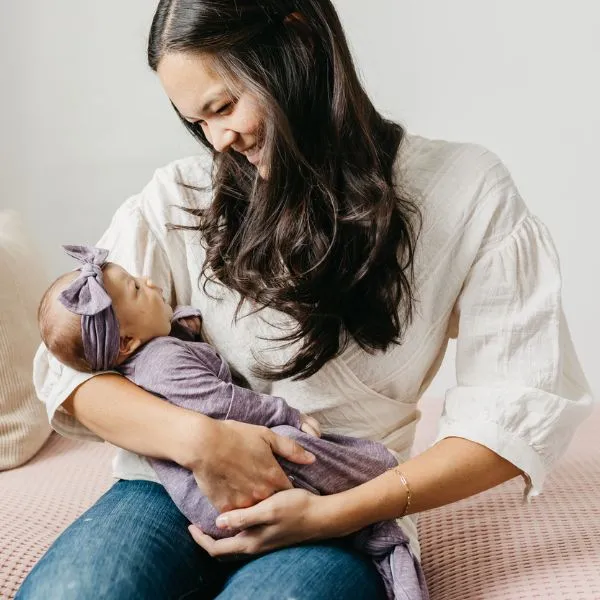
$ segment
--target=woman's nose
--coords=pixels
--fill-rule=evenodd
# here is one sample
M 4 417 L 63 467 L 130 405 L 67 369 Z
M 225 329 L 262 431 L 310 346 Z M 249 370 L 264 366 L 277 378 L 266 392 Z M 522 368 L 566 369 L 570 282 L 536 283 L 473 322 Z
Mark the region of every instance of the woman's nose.
M 233 130 L 215 126 L 210 131 L 210 141 L 214 148 L 218 152 L 224 152 L 235 142 L 237 135 Z

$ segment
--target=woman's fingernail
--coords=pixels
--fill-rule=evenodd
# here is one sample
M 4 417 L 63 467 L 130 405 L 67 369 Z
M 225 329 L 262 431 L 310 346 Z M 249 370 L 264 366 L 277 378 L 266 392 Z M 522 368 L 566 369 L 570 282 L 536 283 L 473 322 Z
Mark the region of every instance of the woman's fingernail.
M 305 452 L 307 457 L 312 460 L 316 459 L 316 457 L 313 453 L 306 451 Z
M 219 527 L 228 527 L 229 525 L 229 521 L 228 517 L 224 516 L 218 516 L 216 520 L 216 525 Z

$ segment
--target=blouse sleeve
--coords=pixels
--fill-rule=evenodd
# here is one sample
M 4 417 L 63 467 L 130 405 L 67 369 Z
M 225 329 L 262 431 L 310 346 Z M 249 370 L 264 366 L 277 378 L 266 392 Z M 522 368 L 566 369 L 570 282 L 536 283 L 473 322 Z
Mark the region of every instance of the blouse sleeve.
M 550 234 L 542 223 L 532 215 L 526 214 L 509 235 L 496 245 L 483 251 L 475 260 L 456 305 L 459 321 L 456 364 L 457 386 L 447 392 L 437 441 L 450 436 L 462 437 L 486 446 L 522 470 L 526 481 L 525 497 L 527 501 L 541 492 L 545 476 L 567 447 L 577 426 L 590 413 L 592 401 L 589 387 L 576 355 L 561 305 L 561 279 L 558 259 Z
M 109 249 L 108 260 L 118 263 L 135 275 L 147 274 L 163 289 L 168 301 L 175 304 L 170 264 L 155 228 L 150 225 L 144 208 L 157 203 L 161 200 L 157 193 L 164 188 L 164 174 L 157 173 L 153 180 L 140 194 L 129 199 L 116 212 L 109 227 L 96 245 Z M 34 359 L 33 379 L 37 394 L 40 400 L 45 403 L 50 424 L 60 435 L 88 440 L 103 441 L 60 407 L 62 403 L 76 388 L 94 375 L 78 372 L 63 365 L 52 357 L 43 344 L 39 348 Z

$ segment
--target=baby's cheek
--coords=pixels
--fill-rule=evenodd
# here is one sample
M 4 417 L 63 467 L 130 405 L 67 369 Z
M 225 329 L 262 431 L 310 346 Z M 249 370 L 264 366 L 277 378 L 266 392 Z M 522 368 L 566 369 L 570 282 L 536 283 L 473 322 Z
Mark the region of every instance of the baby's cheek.
M 158 322 L 162 322 L 163 324 L 162 328 L 167 332 L 161 335 L 168 335 L 171 331 L 171 318 L 173 315 L 172 311 L 167 312 L 163 310 L 162 317 L 158 318 Z

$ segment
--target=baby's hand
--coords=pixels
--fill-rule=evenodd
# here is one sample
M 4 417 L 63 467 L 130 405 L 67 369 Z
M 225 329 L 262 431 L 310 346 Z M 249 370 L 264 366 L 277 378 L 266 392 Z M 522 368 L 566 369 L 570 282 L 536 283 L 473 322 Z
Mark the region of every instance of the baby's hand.
M 188 329 L 193 333 L 197 335 L 201 334 L 202 320 L 199 316 L 189 316 L 191 317 L 186 317 L 178 319 L 177 322 Z
M 300 415 L 301 421 L 301 430 L 306 433 L 315 437 L 321 437 L 321 433 L 320 426 L 317 420 L 305 414 L 301 413 Z

